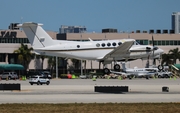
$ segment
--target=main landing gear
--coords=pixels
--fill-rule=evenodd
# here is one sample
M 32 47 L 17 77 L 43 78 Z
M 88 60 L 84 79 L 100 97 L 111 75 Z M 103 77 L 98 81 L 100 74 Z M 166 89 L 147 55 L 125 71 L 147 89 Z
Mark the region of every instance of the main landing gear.
M 114 71 L 120 71 L 120 65 L 119 64 L 115 64 L 114 67 Z M 104 74 L 110 74 L 110 70 L 108 68 L 104 68 L 103 70 Z

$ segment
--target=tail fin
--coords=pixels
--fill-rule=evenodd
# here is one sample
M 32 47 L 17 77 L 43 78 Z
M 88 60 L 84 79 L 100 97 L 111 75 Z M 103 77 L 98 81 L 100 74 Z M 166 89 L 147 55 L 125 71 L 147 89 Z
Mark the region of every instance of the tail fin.
M 42 48 L 48 46 L 53 45 L 53 39 L 47 34 L 45 30 L 41 27 L 43 24 L 41 24 L 30 22 L 26 22 L 28 23 L 19 24 L 18 27 L 22 27 L 22 28 L 24 31 L 27 37 L 33 48 Z

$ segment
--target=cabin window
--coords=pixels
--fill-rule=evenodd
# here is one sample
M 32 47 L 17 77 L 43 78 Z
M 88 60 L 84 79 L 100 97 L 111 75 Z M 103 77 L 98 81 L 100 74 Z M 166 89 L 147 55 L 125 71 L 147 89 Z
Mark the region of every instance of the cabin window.
M 107 43 L 107 46 L 111 46 L 111 43 Z
M 105 43 L 102 43 L 101 46 L 104 47 L 105 47 Z
M 101 45 L 98 43 L 95 45 L 98 47 Z
M 114 42 L 111 44 L 114 46 L 116 46 L 116 43 Z
M 77 45 L 77 48 L 80 48 L 80 45 Z
M 118 45 L 121 45 L 122 43 L 123 42 L 119 42 Z

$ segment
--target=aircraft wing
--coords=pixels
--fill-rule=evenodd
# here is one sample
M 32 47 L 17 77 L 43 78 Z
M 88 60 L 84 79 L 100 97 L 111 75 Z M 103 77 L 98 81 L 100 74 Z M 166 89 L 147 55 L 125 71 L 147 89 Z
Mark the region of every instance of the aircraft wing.
M 134 43 L 134 41 L 127 41 L 123 43 L 112 51 L 105 55 L 103 59 L 109 59 L 107 58 L 117 57 L 121 55 L 130 53 L 129 49 L 131 48 Z

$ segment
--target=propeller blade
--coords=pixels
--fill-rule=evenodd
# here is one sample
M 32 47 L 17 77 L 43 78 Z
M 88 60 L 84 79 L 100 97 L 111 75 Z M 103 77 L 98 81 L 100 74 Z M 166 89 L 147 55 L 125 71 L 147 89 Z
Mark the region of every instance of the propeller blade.
M 152 34 L 152 38 L 153 50 L 153 65 L 155 65 L 154 52 L 155 47 L 154 44 L 154 39 Z
M 154 48 L 154 39 L 152 34 L 152 44 Z

